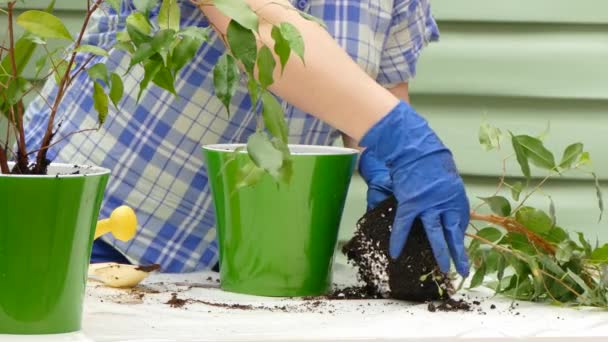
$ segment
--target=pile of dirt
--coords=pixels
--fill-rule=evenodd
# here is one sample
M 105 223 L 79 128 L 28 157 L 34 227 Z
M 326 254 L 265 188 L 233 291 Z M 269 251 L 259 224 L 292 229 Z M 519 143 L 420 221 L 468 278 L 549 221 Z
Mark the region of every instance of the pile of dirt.
M 390 298 L 420 302 L 424 302 L 433 300 L 448 299 L 454 289 L 448 276 L 440 272 L 422 224 L 420 220 L 415 220 L 402 253 L 397 259 L 392 259 L 389 254 L 389 243 L 392 225 L 395 217 L 397 203 L 395 197 L 390 197 L 365 215 L 357 223 L 357 228 L 353 238 L 343 247 L 342 251 L 347 257 L 349 261 L 357 267 L 359 279 L 365 284 L 364 289 L 370 297 Z

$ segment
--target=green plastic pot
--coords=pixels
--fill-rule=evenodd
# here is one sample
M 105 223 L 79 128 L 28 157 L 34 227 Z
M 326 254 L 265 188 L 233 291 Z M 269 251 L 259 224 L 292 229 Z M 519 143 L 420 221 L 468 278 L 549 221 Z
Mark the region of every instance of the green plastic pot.
M 72 165 L 52 164 L 46 176 L 30 176 L 0 175 L 0 334 L 47 334 L 72 332 L 81 329 L 81 319 L 93 238 L 101 203 L 110 172 L 106 169 L 91 167 L 76 168 Z M 77 170 L 80 174 L 71 174 Z
M 295 145 L 290 145 L 293 161 L 293 175 L 289 185 L 277 183 L 266 173 L 255 186 L 237 189 L 237 174 L 249 157 L 243 152 L 239 152 L 236 159 L 228 163 L 235 149 L 244 145 L 233 144 L 229 145 L 208 145 L 203 148 L 216 216 L 219 249 L 221 286 L 225 291 L 265 296 L 307 296 L 322 295 L 329 290 L 332 280 L 332 266 L 342 212 L 357 156 L 357 150 L 335 147 Z

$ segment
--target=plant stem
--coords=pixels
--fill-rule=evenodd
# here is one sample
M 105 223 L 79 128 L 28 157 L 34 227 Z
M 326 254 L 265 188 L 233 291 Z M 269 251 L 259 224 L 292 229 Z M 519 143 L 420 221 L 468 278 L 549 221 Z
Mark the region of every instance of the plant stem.
M 533 243 L 544 250 L 551 255 L 555 255 L 556 250 L 554 246 L 543 238 L 512 218 L 508 217 L 504 217 L 493 215 L 484 215 L 473 211 L 471 214 L 471 219 L 474 220 L 483 221 L 495 224 L 500 226 L 504 228 L 510 232 L 515 232 L 523 234 Z
M 26 169 L 28 164 L 27 149 L 26 150 L 25 135 L 23 120 L 24 107 L 22 98 L 17 101 L 16 107 L 17 111 L 17 115 L 13 117 L 13 123 L 17 128 L 18 133 L 16 138 L 18 147 L 16 166 L 20 169 Z M 16 83 L 19 76 L 16 62 L 13 20 L 15 1 L 8 3 L 7 11 L 8 13 L 8 23 L 9 47 L 9 57 L 11 64 L 13 79 Z M 10 109 L 14 111 L 15 105 Z
M 483 243 L 489 245 L 494 249 L 498 250 L 502 252 L 509 253 L 515 257 L 525 262 L 527 262 L 526 258 L 522 257 L 516 253 L 512 250 L 502 246 L 496 244 L 491 241 L 476 235 L 468 233 L 466 235 Z M 543 269 L 538 269 L 542 274 L 551 278 L 562 285 L 565 288 L 570 291 L 578 297 L 582 295 L 581 294 L 563 281 L 557 277 L 547 272 Z
M 103 1 L 104 0 L 97 0 L 87 11 L 85 18 L 76 42 L 65 72 L 61 80 L 55 100 L 51 109 L 50 117 L 47 126 L 46 131 L 41 143 L 39 150 L 37 151 L 36 162 L 34 169 L 34 173 L 40 174 L 45 173 L 47 164 L 47 153 L 54 135 L 53 129 L 55 118 L 61 102 L 70 84 L 71 74 L 71 70 L 75 61 L 77 53 L 76 49 L 80 46 L 82 40 L 89 22 L 92 15 Z

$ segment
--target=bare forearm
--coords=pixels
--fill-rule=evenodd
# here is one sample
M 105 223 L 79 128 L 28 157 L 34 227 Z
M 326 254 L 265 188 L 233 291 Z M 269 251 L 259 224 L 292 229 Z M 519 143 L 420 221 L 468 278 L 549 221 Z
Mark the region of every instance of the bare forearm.
M 260 42 L 272 47 L 273 41 L 270 35 L 272 25 L 287 21 L 294 25 L 302 34 L 305 45 L 305 64 L 293 54 L 282 75 L 277 69 L 274 82 L 270 90 L 298 108 L 315 116 L 350 136 L 357 141 L 384 115 L 390 111 L 399 101 L 395 96 L 378 84 L 357 65 L 323 28 L 317 24 L 301 17 L 296 11 L 277 4 L 277 0 L 248 0 L 246 1 L 254 10 L 259 9 L 258 14 L 261 18 L 260 23 Z M 225 34 L 229 19 L 212 6 L 201 6 L 201 9 L 218 30 Z M 287 1 L 278 0 L 282 4 L 291 7 Z
M 393 95 L 402 100 L 408 103 L 410 102 L 409 95 L 409 87 L 408 83 L 403 83 L 399 84 L 392 88 L 388 89 Z M 344 133 L 342 133 L 343 144 L 345 147 L 357 149 L 361 150 L 358 144 L 358 141 L 350 136 Z

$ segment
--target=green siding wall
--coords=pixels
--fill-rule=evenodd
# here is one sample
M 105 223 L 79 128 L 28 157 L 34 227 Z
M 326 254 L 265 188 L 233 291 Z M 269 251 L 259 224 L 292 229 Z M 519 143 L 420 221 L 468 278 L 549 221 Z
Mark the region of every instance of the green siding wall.
M 608 140 L 608 27 L 608 1 L 602 0 L 458 0 L 432 0 L 433 11 L 441 29 L 441 39 L 424 50 L 418 68 L 418 76 L 412 83 L 412 100 L 417 109 L 424 114 L 452 150 L 465 180 L 473 205 L 478 203 L 475 197 L 492 193 L 500 170 L 500 159 L 495 153 L 482 151 L 477 142 L 477 129 L 484 118 L 500 127 L 533 134 L 541 133 L 550 121 L 551 131 L 546 143 L 553 149 L 561 151 L 568 142 L 581 141 L 591 153 L 596 171 L 604 181 L 608 181 L 608 155 L 605 151 Z M 558 223 L 565 227 L 585 231 L 608 241 L 608 228 L 605 223 L 597 223 L 597 205 L 592 182 L 583 176 L 565 176 L 546 185 L 546 193 L 551 194 L 558 212 Z M 363 212 L 365 205 L 365 187 L 361 179 L 355 175 L 345 210 L 341 234 L 342 240 L 350 236 L 356 220 Z M 70 29 L 75 32 L 79 28 L 84 1 L 57 0 L 57 14 L 66 20 Z M 533 199 L 532 204 L 548 208 L 548 199 L 542 195 Z M 27 6 L 44 9 L 46 1 L 29 1 Z M 519 175 L 516 163 L 506 170 L 509 175 Z M 536 176 L 543 175 L 539 170 L 533 170 Z

